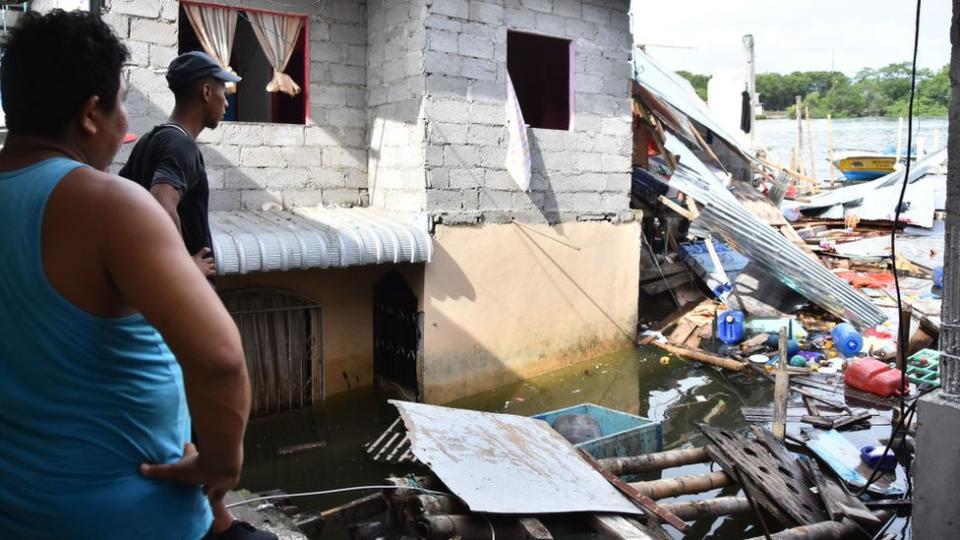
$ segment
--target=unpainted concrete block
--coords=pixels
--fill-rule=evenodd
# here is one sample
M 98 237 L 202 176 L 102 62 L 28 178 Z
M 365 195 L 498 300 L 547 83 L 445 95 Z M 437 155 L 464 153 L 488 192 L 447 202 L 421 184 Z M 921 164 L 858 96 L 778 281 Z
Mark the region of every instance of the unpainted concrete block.
M 153 0 L 111 0 L 109 14 L 129 15 L 151 19 L 155 19 L 160 16 L 161 2 Z
M 131 19 L 130 34 L 130 40 L 139 41 L 172 47 L 177 45 L 177 25 L 174 23 L 135 17 Z
M 467 0 L 444 0 L 442 1 L 434 2 L 432 5 L 432 13 L 442 15 L 464 19 L 469 18 L 469 4 Z
M 254 146 L 248 147 L 244 146 L 240 148 L 240 165 L 243 167 L 284 167 L 286 164 L 280 148 L 260 146 Z

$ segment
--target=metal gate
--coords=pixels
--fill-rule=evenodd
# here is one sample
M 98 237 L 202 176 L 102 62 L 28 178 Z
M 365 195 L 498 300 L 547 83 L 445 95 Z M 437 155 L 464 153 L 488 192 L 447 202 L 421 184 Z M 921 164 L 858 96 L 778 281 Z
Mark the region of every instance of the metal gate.
M 262 415 L 297 409 L 323 399 L 323 373 L 321 327 L 321 308 L 287 292 L 271 290 L 246 290 L 226 293 L 223 298 L 224 303 L 239 328 L 251 383 L 252 406 L 250 415 Z
M 375 379 L 378 384 L 388 381 L 398 384 L 407 390 L 417 394 L 417 360 L 420 347 L 421 332 L 417 298 L 403 277 L 398 272 L 391 272 L 376 284 L 374 290 L 374 371 Z

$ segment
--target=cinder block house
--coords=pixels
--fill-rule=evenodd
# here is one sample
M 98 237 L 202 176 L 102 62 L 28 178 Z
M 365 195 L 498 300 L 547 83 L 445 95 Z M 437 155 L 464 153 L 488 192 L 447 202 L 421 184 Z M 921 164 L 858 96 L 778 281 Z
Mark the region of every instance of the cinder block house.
M 294 407 L 379 380 L 396 382 L 427 402 L 441 403 L 632 345 L 636 327 L 641 227 L 629 205 L 631 156 L 629 0 L 221 0 L 189 1 L 107 0 L 99 4 L 100 13 L 126 42 L 133 55 L 128 71 L 131 130 L 140 134 L 166 119 L 174 103 L 163 76 L 167 65 L 179 52 L 212 47 L 243 79 L 230 99 L 227 121 L 200 138 L 210 181 L 219 290 L 241 327 L 255 386 L 255 410 L 264 413 Z M 508 73 L 527 125 L 531 170 L 529 191 L 520 188 L 505 168 Z M 273 65 L 287 57 L 282 70 L 301 92 L 267 92 L 266 85 L 277 83 Z

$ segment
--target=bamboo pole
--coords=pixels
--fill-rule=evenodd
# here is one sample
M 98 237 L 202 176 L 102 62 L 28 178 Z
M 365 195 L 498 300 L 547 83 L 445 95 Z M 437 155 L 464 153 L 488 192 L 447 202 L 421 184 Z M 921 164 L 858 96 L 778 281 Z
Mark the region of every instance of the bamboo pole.
M 795 164 L 791 164 L 791 167 L 786 167 L 780 164 L 764 158 L 756 157 L 754 158 L 764 165 L 779 172 L 782 171 L 799 180 L 812 184 L 816 184 L 817 180 L 811 177 L 799 173 L 791 169 L 795 168 Z M 794 161 L 794 156 L 791 152 L 791 160 Z
M 662 507 L 685 521 L 693 521 L 708 517 L 718 517 L 728 515 L 741 514 L 750 512 L 750 506 L 746 497 L 729 496 L 710 499 L 696 500 L 663 504 Z
M 652 344 L 662 349 L 687 359 L 694 360 L 706 364 L 724 368 L 734 371 L 742 371 L 747 363 L 710 354 L 667 343 L 661 343 L 655 340 Z
M 668 468 L 697 463 L 708 462 L 710 459 L 704 448 L 690 448 L 667 451 L 636 456 L 618 457 L 597 460 L 601 465 L 612 473 L 619 476 L 630 474 L 637 474 L 662 470 Z
M 829 168 L 831 185 L 835 184 L 836 180 L 834 160 L 835 160 L 833 148 L 832 129 L 832 114 L 828 113 L 827 117 L 828 137 L 828 158 L 830 162 L 830 166 Z
M 704 492 L 730 485 L 734 482 L 722 471 L 716 471 L 708 474 L 680 476 L 672 478 L 651 481 L 631 483 L 630 485 L 641 493 L 653 499 L 657 499 Z
M 863 527 L 845 516 L 840 522 L 832 521 L 826 521 L 787 529 L 770 535 L 769 538 L 773 540 L 830 540 L 855 535 L 862 535 Z M 873 513 L 884 522 L 891 517 L 891 513 L 887 511 L 878 511 Z M 765 536 L 758 536 L 748 540 L 764 540 Z
M 796 155 L 797 171 L 802 174 L 806 174 L 803 168 L 802 159 L 803 151 L 803 138 L 802 115 L 802 103 L 801 96 L 795 96 L 795 103 L 797 127 L 797 136 Z
M 789 376 L 786 368 L 787 364 L 786 353 L 786 328 L 781 328 L 779 335 L 779 357 L 776 369 L 774 393 L 773 414 L 772 432 L 774 437 L 781 442 L 785 440 L 785 434 L 787 411 L 787 401 L 789 397 Z

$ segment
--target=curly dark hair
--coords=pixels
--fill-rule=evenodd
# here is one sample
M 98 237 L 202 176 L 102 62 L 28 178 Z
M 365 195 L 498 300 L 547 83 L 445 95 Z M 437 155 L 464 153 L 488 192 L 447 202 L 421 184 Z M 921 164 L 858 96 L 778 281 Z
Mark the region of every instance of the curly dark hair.
M 0 89 L 8 129 L 12 133 L 48 136 L 59 136 L 76 117 L 85 101 L 92 96 L 99 96 L 101 108 L 108 111 L 113 110 L 120 85 L 121 67 L 130 55 L 127 49 L 109 27 L 96 15 L 85 12 L 55 9 L 45 15 L 29 12 L 24 14 L 3 45 L 4 52 L 0 66 Z

